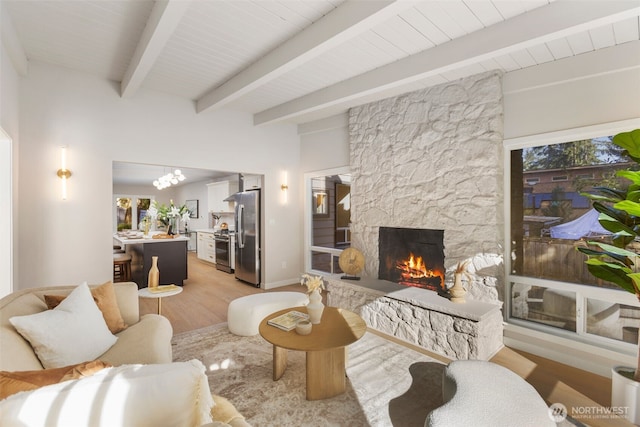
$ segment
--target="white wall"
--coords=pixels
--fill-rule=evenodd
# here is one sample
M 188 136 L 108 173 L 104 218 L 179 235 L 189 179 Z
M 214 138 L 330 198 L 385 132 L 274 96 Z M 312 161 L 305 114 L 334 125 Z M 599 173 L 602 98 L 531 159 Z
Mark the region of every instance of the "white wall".
M 304 124 L 298 126 L 298 131 L 301 141 L 301 171 L 305 173 L 315 171 L 335 168 L 349 165 L 349 145 L 348 114 L 346 113 L 324 119 Z
M 3 202 L 2 206 L 6 209 L 11 206 L 11 214 L 5 216 L 0 227 L 0 279 L 0 297 L 12 292 L 15 288 L 14 284 L 18 278 L 17 259 L 18 244 L 16 236 L 18 235 L 18 195 L 17 186 L 18 178 L 19 116 L 19 76 L 15 69 L 7 51 L 4 43 L 0 43 L 0 136 L 1 152 L 4 160 L 10 160 L 11 166 L 7 168 L 3 160 L 2 176 L 2 190 L 0 190 L 0 198 Z M 4 12 L 0 7 L 0 14 Z M 4 156 L 12 156 L 8 159 Z
M 296 177 L 299 173 L 299 139 L 294 125 L 252 126 L 252 115 L 224 110 L 195 114 L 194 102 L 143 89 L 132 99 L 120 99 L 118 84 L 45 64 L 31 63 L 29 74 L 20 84 L 20 197 L 19 258 L 20 288 L 86 281 L 97 283 L 109 280 L 112 274 L 112 208 L 112 161 L 121 161 L 155 164 L 178 164 L 185 167 L 219 170 L 237 170 L 265 175 L 265 213 L 264 287 L 297 282 L 301 268 L 299 258 L 301 246 L 297 238 L 281 238 L 300 228 L 301 210 L 297 204 L 282 205 L 279 188 L 283 170 Z M 60 181 L 56 174 L 59 164 L 59 148 L 68 145 L 68 168 L 74 173 L 69 182 L 69 198 L 65 202 L 60 199 Z M 288 190 L 294 201 L 299 197 L 295 186 Z M 281 268 L 283 260 L 288 268 Z

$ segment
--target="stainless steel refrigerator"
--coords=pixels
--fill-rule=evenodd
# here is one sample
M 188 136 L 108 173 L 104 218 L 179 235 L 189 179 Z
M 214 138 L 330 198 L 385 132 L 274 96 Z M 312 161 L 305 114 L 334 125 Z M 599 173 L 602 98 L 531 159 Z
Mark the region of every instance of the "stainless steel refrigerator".
M 261 275 L 260 269 L 260 190 L 249 190 L 240 192 L 235 194 L 235 228 L 236 232 L 235 255 L 235 277 L 240 280 L 260 288 Z

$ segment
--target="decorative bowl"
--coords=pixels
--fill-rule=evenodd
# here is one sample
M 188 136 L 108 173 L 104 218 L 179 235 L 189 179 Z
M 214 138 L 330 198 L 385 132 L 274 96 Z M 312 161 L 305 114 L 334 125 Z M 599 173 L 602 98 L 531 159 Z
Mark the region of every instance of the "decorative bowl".
M 302 320 L 296 323 L 296 332 L 300 335 L 307 335 L 311 333 L 312 329 L 312 325 L 310 321 L 308 320 Z

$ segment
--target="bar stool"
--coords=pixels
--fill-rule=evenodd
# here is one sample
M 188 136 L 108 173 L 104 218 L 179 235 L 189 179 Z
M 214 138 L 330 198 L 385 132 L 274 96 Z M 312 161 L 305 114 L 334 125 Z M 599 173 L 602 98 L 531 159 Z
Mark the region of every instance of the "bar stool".
M 125 253 L 125 251 L 121 246 L 117 245 L 113 245 L 113 253 Z
M 125 253 L 113 253 L 113 282 L 124 282 L 131 281 L 131 256 Z

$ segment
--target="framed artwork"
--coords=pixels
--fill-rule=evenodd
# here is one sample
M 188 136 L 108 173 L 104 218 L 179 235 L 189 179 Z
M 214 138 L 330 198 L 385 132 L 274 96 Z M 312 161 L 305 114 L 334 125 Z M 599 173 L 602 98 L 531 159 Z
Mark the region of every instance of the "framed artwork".
M 186 200 L 185 204 L 190 213 L 189 217 L 194 219 L 199 217 L 199 200 Z
M 313 213 L 314 217 L 329 217 L 329 212 L 328 195 L 325 190 L 313 190 L 312 195 L 312 205 Z

